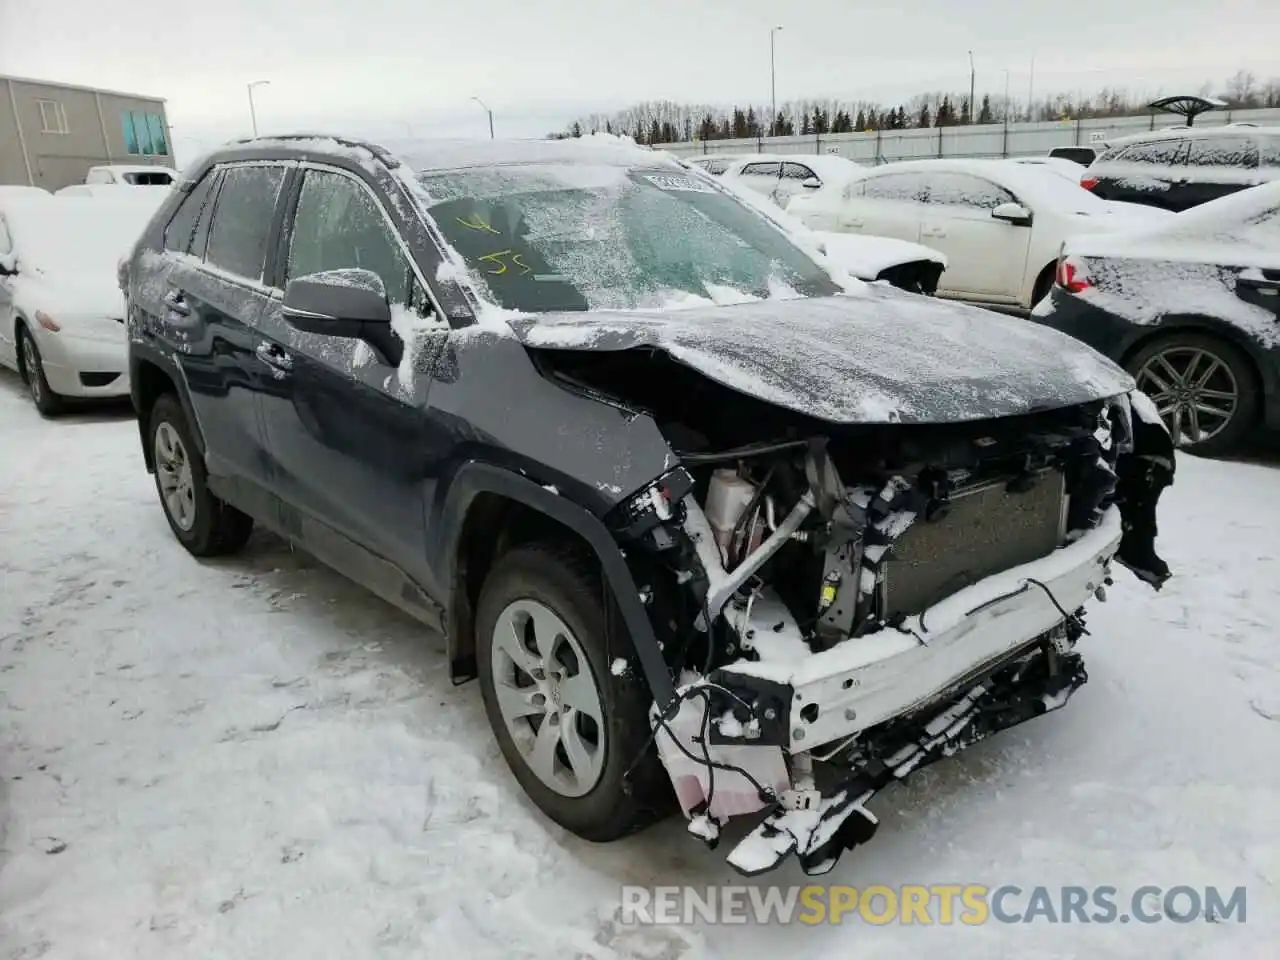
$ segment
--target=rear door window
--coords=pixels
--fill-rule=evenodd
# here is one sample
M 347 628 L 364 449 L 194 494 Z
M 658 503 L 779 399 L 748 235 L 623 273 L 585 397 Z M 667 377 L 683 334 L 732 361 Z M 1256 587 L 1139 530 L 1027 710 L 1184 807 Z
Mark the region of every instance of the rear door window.
M 241 166 L 227 168 L 214 208 L 205 258 L 208 263 L 255 282 L 262 280 L 270 230 L 285 172 L 281 166 Z
M 866 178 L 862 182 L 862 193 L 866 198 L 907 202 L 923 202 L 927 195 L 927 183 L 924 175 L 916 173 L 900 173 Z
M 1120 156 L 1116 158 L 1122 162 L 1169 166 L 1185 163 L 1187 144 L 1186 139 L 1163 139 L 1140 144 L 1136 144 L 1124 149 Z
M 166 228 L 164 234 L 164 246 L 166 250 L 182 253 L 191 253 L 197 225 L 203 217 L 207 224 L 207 213 L 215 193 L 214 187 L 218 176 L 217 171 L 211 171 L 196 185 L 179 206 Z
M 981 210 L 992 210 L 1004 203 L 1016 202 L 1016 198 L 1011 193 L 992 182 L 970 174 L 947 172 L 940 172 L 929 176 L 927 202 L 932 205 L 960 206 Z
M 1258 150 L 1257 145 L 1252 138 L 1238 136 L 1190 140 L 1186 163 L 1191 166 L 1210 166 L 1244 168 L 1252 168 L 1258 165 Z
M 753 176 L 778 177 L 780 173 L 781 164 L 777 162 L 748 163 L 741 171 L 742 175 Z
M 802 164 L 793 162 L 787 162 L 782 165 L 782 177 L 786 179 L 793 179 L 802 181 L 807 180 L 812 178 L 816 178 L 816 174 L 808 167 Z

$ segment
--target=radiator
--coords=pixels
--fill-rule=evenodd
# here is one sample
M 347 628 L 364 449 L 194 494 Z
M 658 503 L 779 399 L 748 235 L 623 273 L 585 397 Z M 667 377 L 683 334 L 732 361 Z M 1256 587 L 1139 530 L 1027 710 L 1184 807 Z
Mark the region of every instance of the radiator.
M 1005 481 L 981 485 L 951 495 L 949 512 L 931 523 L 920 518 L 899 537 L 882 569 L 879 596 L 881 616 L 917 614 L 949 595 L 992 574 L 1043 557 L 1061 545 L 1065 536 L 1066 509 L 1065 478 L 1058 470 L 1043 471 L 1032 489 L 1019 493 L 1009 492 Z

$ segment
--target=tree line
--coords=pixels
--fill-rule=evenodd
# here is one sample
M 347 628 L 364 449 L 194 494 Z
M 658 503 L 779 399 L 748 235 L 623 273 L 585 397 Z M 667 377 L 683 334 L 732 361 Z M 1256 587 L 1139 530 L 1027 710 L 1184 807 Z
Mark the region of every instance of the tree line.
M 574 120 L 565 130 L 549 135 L 554 138 L 578 137 L 595 131 L 630 136 L 638 142 L 650 144 L 773 136 L 809 135 L 981 124 L 1148 115 L 1149 98 L 1136 96 L 1124 88 L 1105 87 L 1090 95 L 1059 93 L 1045 96 L 1032 101 L 983 94 L 971 111 L 968 94 L 942 91 L 918 94 L 906 102 L 891 106 L 867 100 L 844 101 L 837 98 L 791 100 L 779 105 L 776 117 L 770 118 L 770 107 L 755 105 L 725 107 L 706 104 L 685 104 L 667 100 L 641 102 L 611 114 L 594 113 Z M 1233 109 L 1280 107 L 1280 76 L 1262 84 L 1252 72 L 1241 70 L 1220 86 L 1206 82 L 1198 92 L 1201 96 L 1217 96 Z

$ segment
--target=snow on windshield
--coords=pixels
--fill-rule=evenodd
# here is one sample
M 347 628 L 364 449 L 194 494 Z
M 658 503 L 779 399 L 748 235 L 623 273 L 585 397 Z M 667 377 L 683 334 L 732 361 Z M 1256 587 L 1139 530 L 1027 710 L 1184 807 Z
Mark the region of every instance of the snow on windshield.
M 111 201 L 99 198 L 61 197 L 33 204 L 13 205 L 4 211 L 9 222 L 20 265 L 46 273 L 73 274 L 106 272 L 113 275 L 118 261 L 129 253 L 154 210 L 154 204 Z
M 689 170 L 659 165 L 652 168 L 583 162 L 493 165 L 426 173 L 419 179 L 432 200 L 428 211 L 489 301 L 505 309 L 535 312 L 678 307 L 700 302 L 722 303 L 785 296 L 829 295 L 839 289 L 822 266 L 751 211 Z

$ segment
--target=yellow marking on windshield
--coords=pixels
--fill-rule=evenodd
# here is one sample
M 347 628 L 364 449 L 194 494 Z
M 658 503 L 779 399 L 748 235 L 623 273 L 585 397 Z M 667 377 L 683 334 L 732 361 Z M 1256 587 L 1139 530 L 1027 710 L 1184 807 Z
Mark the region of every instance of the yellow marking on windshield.
M 477 261 L 483 261 L 493 265 L 497 269 L 486 269 L 485 274 L 496 276 L 506 274 L 512 264 L 520 269 L 522 275 L 530 273 L 532 269 L 521 259 L 522 255 L 507 249 L 477 257 Z M 506 262 L 509 258 L 511 263 Z
M 465 219 L 460 217 L 454 217 L 460 224 L 471 229 L 492 233 L 499 236 L 501 234 L 489 224 L 484 221 L 478 214 L 472 214 L 470 218 Z

